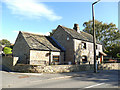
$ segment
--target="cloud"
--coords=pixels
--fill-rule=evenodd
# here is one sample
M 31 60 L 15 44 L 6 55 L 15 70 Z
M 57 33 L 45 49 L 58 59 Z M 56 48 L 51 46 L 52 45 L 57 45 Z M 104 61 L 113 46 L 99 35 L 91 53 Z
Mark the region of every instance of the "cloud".
M 14 30 L 16 31 L 11 31 L 18 34 L 20 32 L 18 31 Z
M 3 0 L 3 4 L 4 2 L 11 11 L 12 9 L 12 14 L 20 15 L 24 16 L 28 18 L 32 18 L 36 19 L 37 18 L 38 19 L 44 17 L 52 21 L 59 20 L 63 18 L 61 16 L 57 16 L 52 9 L 50 9 L 44 4 L 40 2 L 37 1 L 39 0 Z

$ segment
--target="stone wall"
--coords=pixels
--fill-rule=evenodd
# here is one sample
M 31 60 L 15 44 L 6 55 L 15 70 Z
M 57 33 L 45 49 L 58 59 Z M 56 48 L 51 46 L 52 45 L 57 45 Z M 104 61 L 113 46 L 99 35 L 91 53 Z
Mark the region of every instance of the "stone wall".
M 105 70 L 120 70 L 120 63 L 104 63 L 106 64 L 102 64 L 98 65 L 98 69 Z
M 94 64 L 94 54 L 93 47 L 93 43 L 80 40 L 74 39 L 74 44 L 75 48 L 74 46 L 75 56 L 75 61 L 79 61 L 79 59 L 81 63 L 82 61 L 82 56 L 87 56 L 87 60 L 91 63 L 89 64 Z M 103 52 L 102 51 L 102 45 L 98 44 L 97 43 L 96 56 L 99 56 L 99 51 Z M 86 49 L 83 49 L 81 48 L 82 42 L 86 43 Z
M 94 65 L 93 64 L 87 65 L 57 65 L 43 66 L 38 66 L 28 65 L 20 64 L 16 66 L 11 70 L 23 72 L 27 72 L 42 73 L 59 73 L 68 72 L 72 72 L 87 71 L 94 70 Z M 104 64 L 98 65 L 98 70 L 118 70 L 119 69 L 120 70 L 119 66 L 120 64 L 120 63 L 106 63 L 108 64 Z
M 53 56 L 55 55 L 59 56 L 59 63 L 62 64 L 64 59 L 64 52 L 60 52 L 50 51 L 40 51 L 34 50 L 30 50 L 30 65 L 48 65 L 49 64 L 49 60 L 52 60 L 50 61 L 52 64 L 53 60 Z M 51 55 L 48 54 L 51 53 Z
M 12 57 L 3 57 L 2 60 L 2 65 L 3 65 L 13 71 L 25 72 L 29 72 L 42 73 L 55 73 L 70 72 L 85 71 L 94 70 L 94 65 L 92 64 L 88 65 L 90 64 L 85 65 L 87 64 L 81 65 L 47 65 L 49 66 L 41 65 L 43 66 L 37 65 L 22 64 L 16 64 L 15 66 L 13 65 L 14 61 Z M 120 63 L 102 63 L 104 64 L 99 64 L 98 67 L 99 70 L 120 70 Z
M 38 66 L 26 65 L 20 64 L 18 65 L 13 68 L 14 71 L 27 72 L 43 73 L 56 73 L 71 72 L 84 71 L 93 70 L 94 66 L 93 68 L 93 65 L 57 65 L 43 66 Z
M 49 64 L 49 55 L 46 54 L 49 54 L 49 51 L 40 51 L 34 50 L 30 50 L 30 65 L 40 65 L 45 62 L 48 62 Z
M 18 62 L 26 64 L 30 62 L 29 61 L 30 56 L 29 58 L 30 52 L 29 47 L 26 41 L 23 37 L 21 32 L 19 33 L 14 46 L 13 49 L 13 56 L 15 57 L 19 57 L 19 58 Z
M 10 71 L 13 66 L 13 57 L 3 56 L 2 57 L 2 65 L 10 69 Z
M 63 31 L 65 30 L 60 27 L 58 27 L 52 37 L 56 39 L 58 43 L 66 49 L 65 56 L 65 62 L 63 63 L 68 63 L 70 60 L 73 64 L 74 62 L 74 43 L 72 37 L 65 31 Z M 69 39 L 68 40 L 68 38 L 69 38 Z

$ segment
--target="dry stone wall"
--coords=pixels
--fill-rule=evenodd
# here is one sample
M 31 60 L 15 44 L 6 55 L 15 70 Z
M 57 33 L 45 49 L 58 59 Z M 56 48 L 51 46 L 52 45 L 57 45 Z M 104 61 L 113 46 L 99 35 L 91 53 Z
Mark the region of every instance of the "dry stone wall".
M 93 70 L 94 66 L 93 68 L 93 65 L 57 65 L 43 66 L 38 66 L 24 65 L 20 64 L 22 65 L 18 65 L 14 67 L 14 71 L 29 72 L 44 73 L 56 73 L 71 72 L 84 71 Z
M 13 58 L 11 57 L 3 57 L 2 60 L 2 64 L 13 71 L 22 72 L 27 72 L 42 73 L 59 73 L 68 72 L 72 72 L 85 71 L 94 70 L 94 65 L 92 64 L 88 65 L 90 64 L 85 65 L 87 64 L 81 65 L 47 65 L 49 66 L 41 65 L 43 66 L 37 65 L 22 64 L 17 64 L 14 66 L 13 62 Z M 102 64 L 99 64 L 98 67 L 99 70 L 120 70 L 120 63 L 106 63 Z
M 102 64 L 98 65 L 98 69 L 107 70 L 120 70 L 120 63 L 104 63 L 106 64 Z

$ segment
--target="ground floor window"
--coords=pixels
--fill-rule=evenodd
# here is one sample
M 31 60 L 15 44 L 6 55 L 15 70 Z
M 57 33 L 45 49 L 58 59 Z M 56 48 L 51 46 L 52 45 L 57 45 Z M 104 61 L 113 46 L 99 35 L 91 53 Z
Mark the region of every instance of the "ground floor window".
M 53 56 L 53 62 L 59 62 L 59 56 Z
M 82 62 L 85 63 L 87 62 L 87 56 L 82 56 Z

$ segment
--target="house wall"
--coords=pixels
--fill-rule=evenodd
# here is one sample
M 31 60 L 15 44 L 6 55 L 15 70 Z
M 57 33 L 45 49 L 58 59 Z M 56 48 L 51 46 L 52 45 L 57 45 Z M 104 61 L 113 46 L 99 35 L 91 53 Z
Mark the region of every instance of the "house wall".
M 64 61 L 64 52 L 51 52 L 51 63 L 53 61 L 53 57 L 54 55 L 58 55 L 59 57 L 59 63 L 61 63 L 61 65 Z
M 40 51 L 34 50 L 30 50 L 30 65 L 39 65 L 44 64 L 46 63 L 44 62 L 49 63 L 49 56 L 46 54 L 50 52 L 48 51 Z
M 59 57 L 59 61 L 60 63 L 63 62 L 64 56 L 64 52 L 56 52 L 50 51 L 52 52 L 48 51 L 40 51 L 34 50 L 30 50 L 30 65 L 38 65 L 47 64 L 48 66 L 49 62 L 49 61 L 51 57 L 51 63 L 53 61 L 53 57 L 54 55 L 58 55 Z M 48 55 L 48 53 L 51 53 L 51 56 Z
M 94 62 L 94 54 L 93 47 L 93 43 L 80 40 L 74 39 L 74 45 L 75 45 L 74 49 L 75 53 L 74 52 L 75 58 L 75 62 L 79 61 L 82 62 L 82 56 L 87 56 L 87 60 L 89 61 L 87 64 L 90 62 L 90 64 L 93 64 Z M 99 51 L 102 51 L 102 45 L 98 44 L 97 45 L 98 49 L 96 49 L 96 56 L 99 56 Z M 85 42 L 86 44 L 86 49 L 82 49 L 81 46 L 82 42 Z
M 103 45 L 97 44 L 98 45 L 98 49 L 96 49 L 96 56 L 99 56 L 99 52 L 99 51 L 103 52 L 102 46 Z M 98 61 L 100 64 L 100 56 L 98 59 Z M 102 57 L 102 63 L 103 61 L 103 55 Z
M 19 33 L 14 45 L 13 49 L 12 53 L 13 51 L 13 57 L 19 57 L 18 62 L 25 64 L 27 64 L 29 62 L 29 58 L 30 52 L 29 51 L 29 47 L 27 43 L 23 37 L 21 33 Z
M 68 63 L 70 60 L 73 64 L 74 62 L 74 43 L 72 38 L 69 34 L 64 31 L 65 30 L 60 27 L 59 26 L 55 32 L 52 37 L 53 37 L 59 42 L 57 43 L 61 43 L 59 44 L 64 47 L 66 49 L 65 54 L 65 59 L 64 63 Z M 67 40 L 67 37 L 69 37 L 69 40 Z

